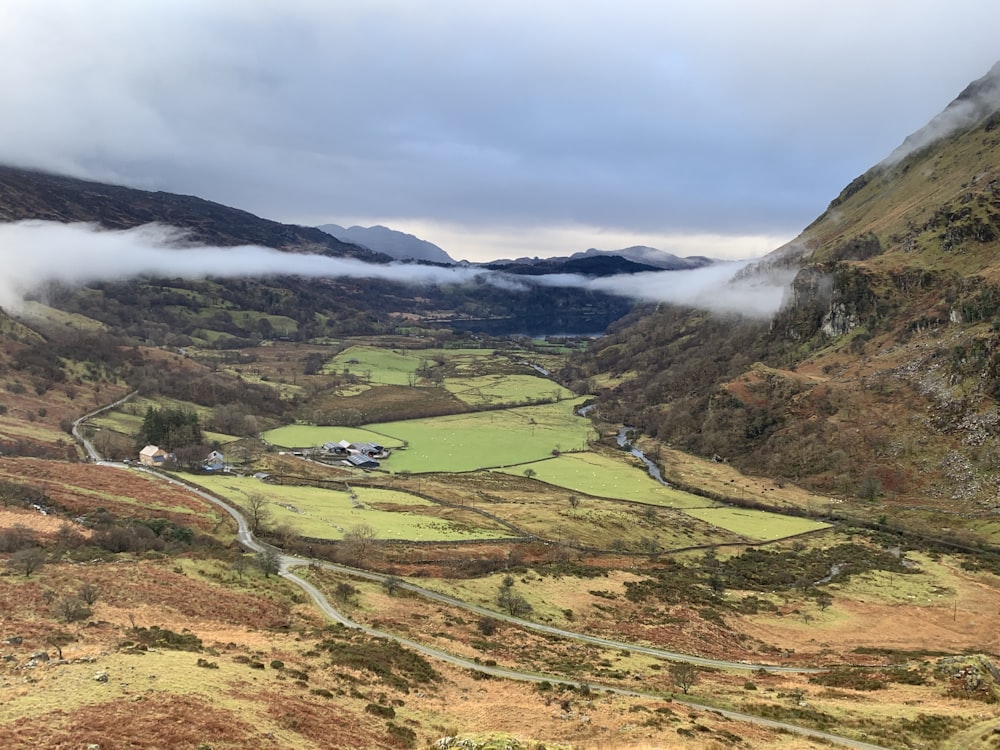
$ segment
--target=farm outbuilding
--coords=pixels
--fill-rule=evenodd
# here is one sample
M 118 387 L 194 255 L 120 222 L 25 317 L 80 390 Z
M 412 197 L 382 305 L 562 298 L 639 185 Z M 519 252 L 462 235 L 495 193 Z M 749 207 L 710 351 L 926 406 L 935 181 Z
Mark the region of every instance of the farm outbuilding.
M 345 463 L 356 468 L 370 469 L 379 468 L 380 463 L 376 460 L 360 453 L 357 453 L 346 456 Z
M 371 458 L 384 458 L 388 455 L 388 451 L 381 445 L 369 442 L 358 442 L 349 444 L 349 450 Z

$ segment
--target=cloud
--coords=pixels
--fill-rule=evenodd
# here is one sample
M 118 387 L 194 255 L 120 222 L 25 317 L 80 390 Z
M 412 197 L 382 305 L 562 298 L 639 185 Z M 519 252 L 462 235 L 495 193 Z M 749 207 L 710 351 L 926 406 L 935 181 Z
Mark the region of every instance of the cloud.
M 149 224 L 130 230 L 106 231 L 90 224 L 26 221 L 0 225 L 0 256 L 3 260 L 4 274 L 0 282 L 0 305 L 15 309 L 26 294 L 47 281 L 72 285 L 150 275 L 172 278 L 199 278 L 210 276 L 225 278 L 294 275 L 318 278 L 368 278 L 416 284 L 461 283 L 482 274 L 473 269 L 397 264 L 371 264 L 350 258 L 336 258 L 311 254 L 295 254 L 259 246 L 212 247 L 192 245 L 184 233 L 172 227 Z
M 145 3 L 128 0 L 5 0 L 0 5 L 0 161 L 144 187 L 198 195 L 276 219 L 348 225 L 370 215 L 406 232 L 410 221 L 431 221 L 468 229 L 503 228 L 523 240 L 533 228 L 576 226 L 642 235 L 637 244 L 656 245 L 654 237 L 691 235 L 794 236 L 848 183 L 924 123 L 995 60 L 996 0 L 936 2 L 845 0 L 821 19 L 798 0 L 675 2 L 628 0 L 613 5 L 519 0 L 487 4 L 442 0 L 430 4 L 390 0 L 277 0 Z M 453 254 L 485 260 L 476 247 L 457 249 L 427 236 Z M 600 244 L 597 238 L 559 254 Z
M 1000 61 L 986 75 L 970 84 L 963 92 L 942 111 L 921 128 L 907 137 L 902 144 L 879 164 L 891 168 L 913 153 L 941 139 L 977 124 L 1000 108 Z
M 742 276 L 738 272 L 747 266 L 746 262 L 734 263 L 722 263 L 702 268 L 682 271 L 651 272 L 590 279 L 573 275 L 556 275 L 536 278 L 541 285 L 560 286 L 575 286 L 646 302 L 667 303 L 698 308 L 724 314 L 738 314 L 758 318 L 769 318 L 779 311 L 786 300 L 786 292 L 795 275 L 793 269 L 773 269 L 752 275 Z
M 218 248 L 192 245 L 184 233 L 173 228 L 152 224 L 125 231 L 102 230 L 93 225 L 30 221 L 0 225 L 0 256 L 5 271 L 0 281 L 0 306 L 16 310 L 25 295 L 48 281 L 71 285 L 149 275 L 172 278 L 298 276 L 318 278 L 370 278 L 415 285 L 464 283 L 475 278 L 516 293 L 544 294 L 545 286 L 576 287 L 645 301 L 666 302 L 694 306 L 718 312 L 736 312 L 759 317 L 772 315 L 782 304 L 784 287 L 792 279 L 776 276 L 754 282 L 732 280 L 743 264 L 721 264 L 693 271 L 650 273 L 594 279 L 571 275 L 521 277 L 469 267 L 447 268 L 408 264 L 370 264 L 355 259 L 291 253 L 255 246 Z

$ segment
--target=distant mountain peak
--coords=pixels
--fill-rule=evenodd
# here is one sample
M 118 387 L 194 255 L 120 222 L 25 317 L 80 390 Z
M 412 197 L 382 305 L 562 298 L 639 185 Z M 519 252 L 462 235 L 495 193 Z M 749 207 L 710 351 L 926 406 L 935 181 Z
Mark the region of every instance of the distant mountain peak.
M 634 262 L 666 270 L 680 270 L 697 268 L 712 264 L 713 260 L 700 256 L 681 258 L 668 252 L 647 246 L 637 245 L 618 250 L 602 250 L 591 248 L 585 251 L 576 253 L 570 256 L 570 260 L 574 260 L 587 257 L 618 256 Z
M 400 260 L 417 260 L 438 263 L 453 264 L 454 260 L 439 246 L 410 234 L 380 225 L 365 227 L 356 225 L 346 228 L 336 224 L 324 224 L 316 228 L 342 241 L 360 245 Z

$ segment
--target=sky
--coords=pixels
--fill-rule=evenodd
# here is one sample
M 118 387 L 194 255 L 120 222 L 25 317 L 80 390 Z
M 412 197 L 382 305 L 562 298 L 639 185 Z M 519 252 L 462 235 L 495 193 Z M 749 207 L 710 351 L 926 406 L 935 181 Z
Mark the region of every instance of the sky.
M 144 188 L 192 194 L 282 221 L 306 224 L 383 224 L 437 243 L 456 259 L 482 260 L 650 245 L 684 257 L 755 258 L 794 238 L 854 178 L 884 158 L 999 59 L 1000 4 L 993 0 L 842 0 L 836 4 L 799 0 L 620 0 L 612 2 L 544 0 L 480 3 L 452 0 L 3 0 L 0 4 L 0 162 Z

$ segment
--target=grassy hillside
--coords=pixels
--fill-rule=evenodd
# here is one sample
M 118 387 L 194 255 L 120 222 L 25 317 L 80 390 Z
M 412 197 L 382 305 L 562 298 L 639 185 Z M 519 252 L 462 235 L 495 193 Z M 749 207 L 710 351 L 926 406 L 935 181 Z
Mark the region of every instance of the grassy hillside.
M 799 268 L 787 307 L 772 321 L 729 318 L 664 306 L 635 312 L 562 374 L 601 393 L 600 415 L 607 421 L 631 423 L 660 442 L 730 462 L 742 469 L 840 496 L 873 518 L 901 518 L 905 508 L 931 511 L 928 528 L 947 527 L 959 534 L 991 534 L 979 518 L 995 509 L 998 488 L 993 468 L 1000 453 L 997 435 L 1000 374 L 1000 115 L 994 107 L 976 123 L 901 158 L 875 167 L 849 185 L 799 237 L 763 260 L 750 273 L 766 273 L 776 266 Z

